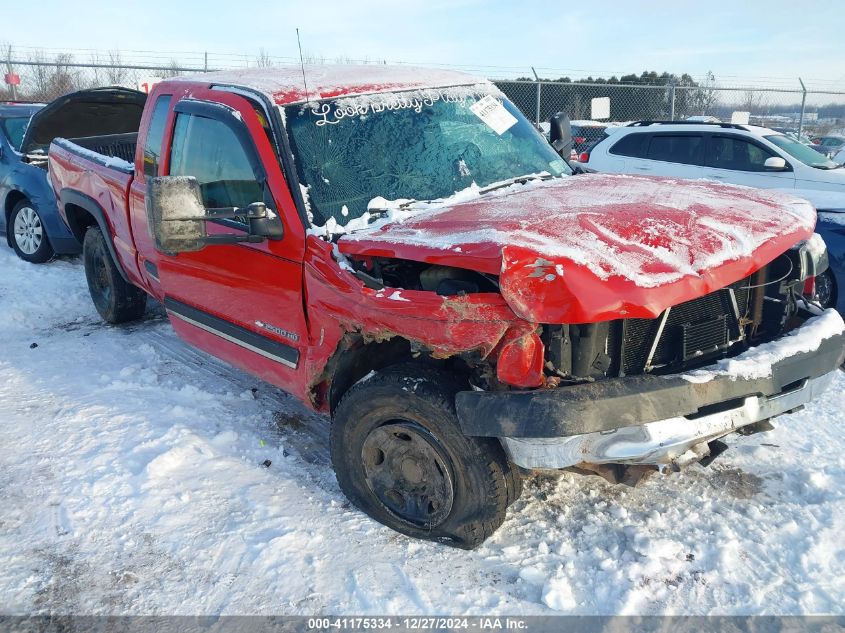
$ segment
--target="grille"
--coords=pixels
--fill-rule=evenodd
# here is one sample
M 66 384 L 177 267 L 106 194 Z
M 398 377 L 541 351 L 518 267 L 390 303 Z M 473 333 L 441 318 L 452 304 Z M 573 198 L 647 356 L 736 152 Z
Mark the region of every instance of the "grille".
M 651 363 L 651 367 L 676 366 L 708 359 L 719 354 L 732 342 L 741 338 L 740 325 L 735 315 L 729 290 L 733 289 L 740 316 L 747 316 L 749 309 L 749 279 L 744 279 L 725 288 L 696 299 L 672 307 L 657 345 Z M 628 319 L 623 322 L 623 341 L 621 370 L 627 375 L 644 373 L 649 353 L 659 329 L 661 318 L 651 319 Z

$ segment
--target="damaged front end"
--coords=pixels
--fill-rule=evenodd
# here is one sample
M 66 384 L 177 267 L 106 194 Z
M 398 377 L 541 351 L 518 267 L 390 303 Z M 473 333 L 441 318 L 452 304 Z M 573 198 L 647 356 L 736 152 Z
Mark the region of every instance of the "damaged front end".
M 465 435 L 499 438 L 513 464 L 530 469 L 579 468 L 608 474 L 622 468 L 670 469 L 714 455 L 714 441 L 736 430 L 761 430 L 770 418 L 797 409 L 821 392 L 845 355 L 844 323 L 836 312 L 822 312 L 804 297 L 805 286 L 827 266 L 824 244 L 812 231 L 814 211 L 800 200 L 752 190 L 670 180 L 596 177 L 579 190 L 566 182 L 550 182 L 464 202 L 342 236 L 334 243 L 334 252 L 357 289 L 340 318 L 339 337 L 355 331 L 367 340 L 376 336 L 406 340 L 412 357 L 428 362 L 444 362 L 472 388 L 456 394 L 457 415 Z M 326 309 L 337 313 L 338 300 L 325 300 Z M 674 205 L 654 206 L 652 196 Z
M 826 251 L 815 234 L 744 278 L 705 295 L 667 308 L 653 318 L 621 318 L 593 323 L 536 325 L 517 319 L 508 324 L 506 310 L 498 313 L 502 326 L 492 344 L 470 356 L 456 337 L 453 350 L 432 351 L 426 336 L 419 336 L 419 349 L 428 348 L 431 358 L 461 357 L 474 389 L 457 394 L 457 412 L 465 434 L 499 438 L 511 461 L 524 469 L 579 469 L 629 483 L 652 471 L 677 469 L 692 462 L 712 459 L 723 446 L 715 440 L 737 431 L 749 433 L 767 429 L 770 418 L 799 409 L 826 389 L 835 368 L 845 360 L 845 325 L 835 311 L 822 312 L 802 295 L 808 280 L 826 269 Z M 351 259 L 354 275 L 366 283 L 375 297 L 412 302 L 424 293 L 454 307 L 448 318 L 437 327 L 453 330 L 455 323 L 475 320 L 479 332 L 485 317 L 466 302 L 469 297 L 497 297 L 498 277 L 451 267 L 384 258 Z
M 807 280 L 826 269 L 826 252 L 817 234 L 746 278 L 698 299 L 669 308 L 654 319 L 620 319 L 596 324 L 544 326 L 542 337 L 546 350 L 545 371 L 569 386 L 563 389 L 493 393 L 460 393 L 456 404 L 465 433 L 499 438 L 513 462 L 526 469 L 574 468 L 594 472 L 614 481 L 635 481 L 644 473 L 677 469 L 692 462 L 711 459 L 725 447 L 715 440 L 734 432 L 750 433 L 769 429 L 768 419 L 800 409 L 825 389 L 845 357 L 845 325 L 835 310 L 822 311 L 801 296 Z

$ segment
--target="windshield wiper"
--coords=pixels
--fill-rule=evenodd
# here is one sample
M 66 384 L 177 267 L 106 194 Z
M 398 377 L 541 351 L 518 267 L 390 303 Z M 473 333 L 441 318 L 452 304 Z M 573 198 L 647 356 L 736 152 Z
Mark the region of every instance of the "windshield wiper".
M 503 181 L 501 181 L 480 189 L 478 193 L 483 194 L 495 190 L 508 187 L 514 184 L 523 184 L 535 180 L 548 180 L 556 177 L 549 173 L 545 173 L 543 174 L 530 174 L 516 177 Z
M 414 204 L 429 203 L 437 202 L 434 200 L 426 200 L 408 199 L 403 202 L 395 206 L 387 207 L 368 207 L 367 211 L 368 215 L 368 225 L 380 219 L 387 217 L 390 212 L 398 210 L 403 211 L 410 209 Z

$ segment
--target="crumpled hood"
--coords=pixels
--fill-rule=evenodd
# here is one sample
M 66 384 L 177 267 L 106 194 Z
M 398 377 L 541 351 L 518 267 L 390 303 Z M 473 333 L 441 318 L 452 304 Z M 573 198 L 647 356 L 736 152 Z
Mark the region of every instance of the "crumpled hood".
M 782 193 L 716 183 L 709 181 L 609 175 L 586 175 L 511 187 L 343 236 L 337 244 L 343 254 L 392 257 L 475 270 L 499 275 L 501 294 L 518 316 L 537 323 L 586 323 L 625 317 L 654 318 L 668 307 L 705 294 L 744 278 L 813 233 L 816 217 L 813 207 L 804 200 Z

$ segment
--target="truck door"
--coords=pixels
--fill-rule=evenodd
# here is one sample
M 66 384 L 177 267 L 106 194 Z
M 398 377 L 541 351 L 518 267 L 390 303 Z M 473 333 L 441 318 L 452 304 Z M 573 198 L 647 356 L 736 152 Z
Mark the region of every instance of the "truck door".
M 308 337 L 302 298 L 304 231 L 285 182 L 269 125 L 259 105 L 233 93 L 193 90 L 190 97 L 177 101 L 169 121 L 160 174 L 194 176 L 199 182 L 205 207 L 245 207 L 254 202 L 264 202 L 284 226 L 284 238 L 255 244 L 210 245 L 197 252 L 170 255 L 158 252 L 151 264 L 156 269 L 165 307 L 176 331 L 189 342 L 288 390 L 301 377 L 300 367 Z M 246 222 L 236 219 L 208 223 L 208 233 L 246 233 Z

